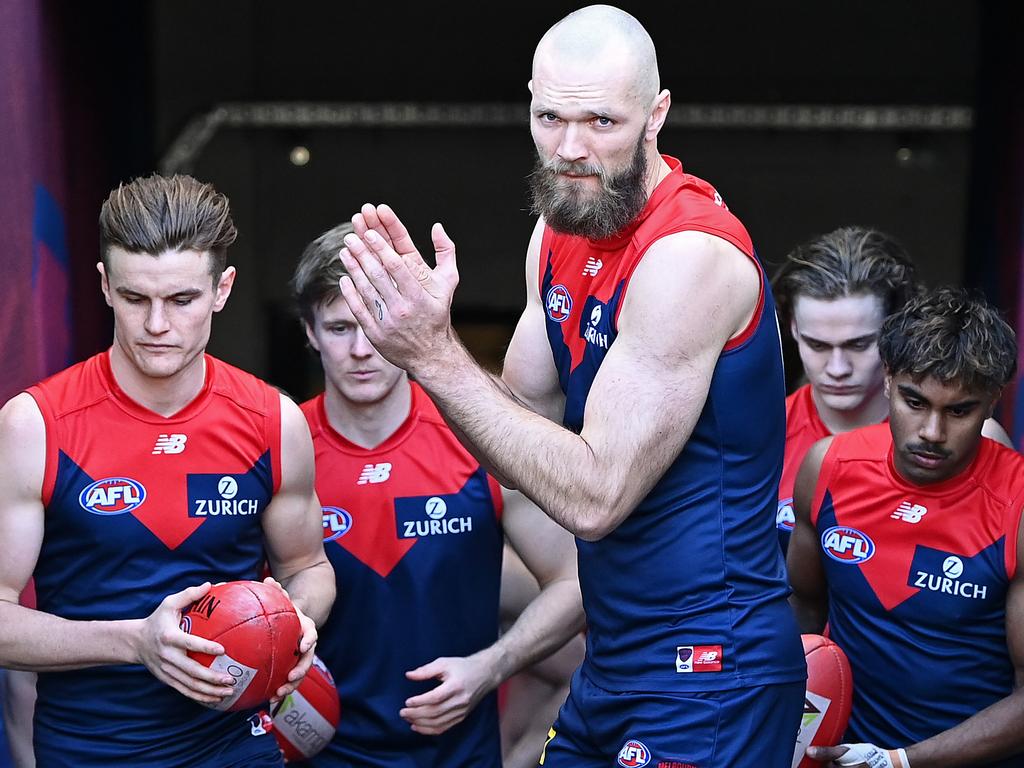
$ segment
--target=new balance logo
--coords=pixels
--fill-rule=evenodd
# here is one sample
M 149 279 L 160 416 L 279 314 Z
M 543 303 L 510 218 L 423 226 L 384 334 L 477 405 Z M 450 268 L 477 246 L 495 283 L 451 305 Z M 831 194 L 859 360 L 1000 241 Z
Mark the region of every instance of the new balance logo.
M 369 483 L 375 484 L 384 482 L 389 479 L 392 468 L 392 463 L 381 463 L 377 464 L 369 464 L 365 465 L 358 479 L 357 484 L 361 485 Z
M 916 504 L 912 504 L 908 501 L 903 501 L 896 510 L 892 513 L 891 518 L 893 519 L 915 524 L 919 522 L 928 511 L 926 507 Z
M 184 451 L 187 439 L 186 434 L 160 434 L 157 439 L 151 454 L 179 454 Z
M 603 262 L 599 259 L 595 259 L 594 257 L 590 257 L 587 262 L 582 272 L 582 275 L 588 275 L 592 277 L 596 276 L 599 271 L 603 266 Z

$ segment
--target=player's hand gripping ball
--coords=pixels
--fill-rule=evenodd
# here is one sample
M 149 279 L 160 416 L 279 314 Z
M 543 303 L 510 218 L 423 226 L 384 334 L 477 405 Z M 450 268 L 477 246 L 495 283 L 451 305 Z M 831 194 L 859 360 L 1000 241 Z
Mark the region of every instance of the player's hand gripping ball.
M 289 598 L 277 586 L 253 581 L 235 581 L 214 585 L 206 595 L 192 605 L 183 613 L 180 626 L 183 631 L 219 643 L 225 650 L 224 654 L 216 656 L 189 651 L 189 655 L 200 663 L 231 676 L 234 692 L 212 708 L 220 710 L 241 710 L 257 706 L 269 700 L 284 682 L 300 656 L 299 647 L 302 632 L 298 616 Z
M 272 709 L 273 731 L 286 761 L 299 761 L 310 758 L 320 752 L 333 737 L 340 720 L 340 702 L 335 684 L 330 672 L 318 657 L 314 657 L 313 665 L 296 690 L 284 698 Z
M 812 634 L 803 634 L 802 639 L 808 671 L 808 676 L 802 720 L 793 760 L 793 768 L 820 768 L 821 763 L 804 756 L 808 746 L 833 746 L 841 742 L 851 712 L 853 687 L 850 667 L 846 655 L 838 645 L 823 636 Z

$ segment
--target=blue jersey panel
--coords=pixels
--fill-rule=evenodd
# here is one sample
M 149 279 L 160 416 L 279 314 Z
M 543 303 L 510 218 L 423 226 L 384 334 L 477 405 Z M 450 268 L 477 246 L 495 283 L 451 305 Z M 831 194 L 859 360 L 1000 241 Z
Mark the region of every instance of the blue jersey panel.
M 327 542 L 325 548 L 337 575 L 337 597 L 329 618 L 320 633 L 318 653 L 335 677 L 343 712 L 336 739 L 312 762 L 318 766 L 376 765 L 421 768 L 436 766 L 500 766 L 496 698 L 490 695 L 459 726 L 437 738 L 416 734 L 398 714 L 407 698 L 433 689 L 441 681 L 412 682 L 404 673 L 442 656 L 468 656 L 494 643 L 497 638 L 502 537 L 485 472 L 480 468 L 456 494 L 395 497 L 392 509 L 397 537 L 416 541 L 384 578 L 338 542 Z
M 829 587 L 830 607 L 830 637 L 848 653 L 854 682 L 854 703 L 847 739 L 899 746 L 913 743 L 950 728 L 1012 692 L 1013 668 L 1006 649 L 1004 539 L 1000 539 L 971 557 L 957 557 L 961 578 L 954 580 L 943 575 L 950 554 L 917 544 L 908 572 L 892 575 L 903 584 L 918 592 L 888 611 L 856 563 L 826 556 L 822 558 Z M 823 538 L 837 523 L 831 495 L 826 492 L 816 525 Z

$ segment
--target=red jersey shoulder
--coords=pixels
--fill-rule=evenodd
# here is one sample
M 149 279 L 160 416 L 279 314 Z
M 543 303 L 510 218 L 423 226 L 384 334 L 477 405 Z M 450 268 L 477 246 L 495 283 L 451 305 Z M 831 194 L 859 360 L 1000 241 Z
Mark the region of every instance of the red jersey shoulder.
M 806 435 L 805 440 L 808 447 L 815 442 L 831 435 L 830 431 L 821 419 L 812 398 L 811 388 L 809 384 L 799 388 L 786 398 L 786 423 L 787 445 L 792 439 Z
M 85 408 L 108 397 L 109 393 L 103 373 L 103 356 L 109 353 L 102 352 L 42 380 L 26 390 L 36 401 L 45 417 L 58 418 L 77 409 Z
M 434 403 L 420 386 L 413 381 L 412 386 L 413 409 L 420 427 L 413 436 L 414 443 L 421 446 L 430 446 L 430 450 L 438 451 L 438 458 L 442 455 L 455 462 L 465 471 L 474 471 L 479 467 L 479 463 L 463 445 L 445 421 Z
M 1019 500 L 1024 494 L 1024 458 L 1015 450 L 987 437 L 983 437 L 979 451 L 980 455 L 969 470 L 973 480 L 1000 501 L 1007 504 Z
M 798 422 L 805 420 L 808 416 L 810 411 L 816 411 L 813 406 L 813 401 L 811 397 L 809 384 L 805 384 L 794 391 L 786 397 L 785 401 L 787 422 L 791 421 Z
M 668 235 L 690 230 L 706 232 L 727 240 L 749 256 L 753 256 L 753 245 L 747 230 L 737 217 L 730 212 L 719 194 L 708 182 L 684 172 L 678 160 L 669 156 L 662 156 L 672 169 L 654 190 L 627 239 L 618 235 L 596 244 L 584 238 L 555 233 L 550 227 L 545 227 L 542 242 L 541 277 L 547 257 L 553 253 L 559 263 L 569 254 L 580 252 L 590 254 L 592 249 L 611 252 L 623 250 L 628 243 L 636 260 L 657 240 Z M 579 277 L 593 276 L 581 269 Z
M 300 404 L 300 409 L 307 421 L 311 434 L 315 437 L 321 428 L 321 412 L 322 408 L 321 403 L 324 397 L 323 393 L 320 394 Z
M 729 211 L 718 191 L 705 180 L 683 172 L 681 164 L 674 158 L 663 156 L 672 170 L 655 191 L 648 204 L 648 215 L 643 219 L 634 236 L 638 249 L 642 251 L 657 239 L 678 232 L 696 230 L 720 237 L 731 243 L 748 256 L 753 256 L 753 244 L 748 232 L 736 216 Z
M 276 388 L 252 374 L 211 356 L 206 355 L 207 366 L 213 377 L 212 392 L 234 402 L 239 406 L 265 414 L 273 414 L 279 410 L 280 392 Z
M 820 419 L 811 397 L 809 385 L 804 385 L 786 398 L 786 437 L 784 453 L 783 473 L 780 481 L 779 498 L 788 501 L 793 495 L 796 478 L 800 467 L 809 449 L 819 440 L 829 437 L 831 433 Z
M 835 435 L 829 448 L 828 453 L 833 459 L 841 461 L 887 461 L 892 445 L 892 435 L 888 422 L 856 429 L 848 432 Z

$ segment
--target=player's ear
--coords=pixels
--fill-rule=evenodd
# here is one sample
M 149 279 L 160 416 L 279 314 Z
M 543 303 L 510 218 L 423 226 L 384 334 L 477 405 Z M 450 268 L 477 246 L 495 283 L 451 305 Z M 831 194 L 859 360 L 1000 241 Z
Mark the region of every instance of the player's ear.
M 994 411 L 1001 398 L 1003 392 L 1003 388 L 999 388 L 992 396 L 988 406 L 987 419 L 991 419 L 994 418 Z
M 225 306 L 231 291 L 236 274 L 236 270 L 233 266 L 229 266 L 224 269 L 215 287 L 215 298 L 213 308 L 213 312 L 218 312 Z
M 891 400 L 891 391 L 892 375 L 887 371 L 885 371 L 884 380 L 884 394 L 886 398 Z
M 107 305 L 112 307 L 112 302 L 110 292 L 109 281 L 105 267 L 102 261 L 96 263 L 97 270 L 101 278 L 100 287 Z
M 647 123 L 645 137 L 649 140 L 653 140 L 658 134 L 665 123 L 671 103 L 671 98 L 670 93 L 667 89 L 663 89 L 656 97 L 649 117 Z
M 312 349 L 318 353 L 320 352 L 313 329 L 307 321 L 303 320 L 302 324 L 305 331 L 308 343 Z

